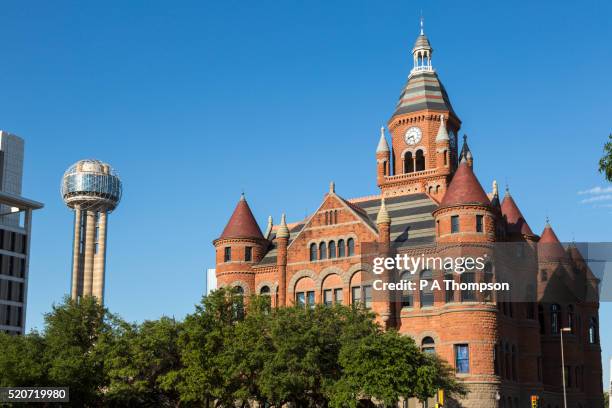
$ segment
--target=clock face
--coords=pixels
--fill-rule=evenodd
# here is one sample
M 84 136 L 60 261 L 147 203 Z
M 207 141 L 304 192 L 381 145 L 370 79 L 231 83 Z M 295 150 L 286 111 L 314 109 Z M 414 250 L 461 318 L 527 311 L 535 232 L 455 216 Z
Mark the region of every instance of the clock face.
M 405 142 L 409 145 L 415 145 L 421 141 L 422 137 L 422 132 L 420 128 L 415 126 L 408 128 L 405 134 Z

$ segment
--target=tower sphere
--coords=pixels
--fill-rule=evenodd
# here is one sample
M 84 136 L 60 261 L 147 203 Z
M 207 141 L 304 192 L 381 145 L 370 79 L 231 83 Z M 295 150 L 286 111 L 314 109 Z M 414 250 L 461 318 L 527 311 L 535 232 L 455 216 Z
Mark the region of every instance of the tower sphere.
M 88 159 L 79 161 L 68 168 L 64 174 L 62 179 L 61 192 L 62 197 L 67 206 L 71 208 L 79 207 L 84 210 L 91 210 L 109 212 L 114 210 L 120 201 L 122 194 L 122 184 L 120 179 L 115 171 L 110 165 L 97 160 L 90 160 Z

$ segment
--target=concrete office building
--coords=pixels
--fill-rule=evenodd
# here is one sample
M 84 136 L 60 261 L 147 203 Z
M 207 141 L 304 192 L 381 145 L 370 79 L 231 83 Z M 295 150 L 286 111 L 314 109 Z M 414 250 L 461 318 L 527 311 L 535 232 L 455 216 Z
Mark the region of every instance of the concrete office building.
M 117 206 L 121 198 L 122 190 L 122 184 L 115 171 L 107 164 L 97 160 L 81 160 L 73 165 L 65 172 L 62 182 L 61 193 L 64 201 L 68 207 L 74 210 L 73 260 L 72 265 L 71 294 L 72 300 L 85 296 L 94 296 L 103 304 L 104 292 L 106 256 L 107 217 Z
M 25 330 L 30 243 L 32 220 L 32 211 L 44 207 L 41 203 L 21 197 L 24 149 L 24 141 L 19 137 L 0 130 L 0 330 L 10 334 L 23 334 Z

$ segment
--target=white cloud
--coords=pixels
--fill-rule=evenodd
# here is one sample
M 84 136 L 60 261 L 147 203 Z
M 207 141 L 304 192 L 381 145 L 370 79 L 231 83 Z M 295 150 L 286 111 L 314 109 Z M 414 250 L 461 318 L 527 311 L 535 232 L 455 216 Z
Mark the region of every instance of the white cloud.
M 581 200 L 580 202 L 584 204 L 589 203 L 612 200 L 612 194 L 606 194 L 602 195 L 597 195 Z
M 612 186 L 607 187 L 603 187 L 598 186 L 582 191 L 577 192 L 580 195 L 590 194 L 594 195 L 612 193 Z

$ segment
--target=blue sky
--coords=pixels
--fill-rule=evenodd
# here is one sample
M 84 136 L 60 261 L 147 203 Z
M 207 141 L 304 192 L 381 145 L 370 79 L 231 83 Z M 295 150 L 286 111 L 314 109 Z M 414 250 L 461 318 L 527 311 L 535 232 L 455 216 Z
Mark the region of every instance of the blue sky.
M 125 186 L 124 200 L 110 218 L 106 302 L 111 310 L 130 320 L 156 318 L 163 314 L 183 317 L 200 298 L 204 284 L 204 268 L 214 266 L 212 240 L 220 233 L 243 188 L 261 226 L 270 213 L 277 219 L 286 211 L 290 222 L 317 208 L 331 179 L 336 182 L 338 193 L 348 198 L 376 193 L 374 152 L 380 127 L 390 117 L 411 65 L 410 50 L 417 34 L 420 9 L 426 18 L 426 31 L 434 47 L 433 62 L 469 137 L 477 174 L 487 190 L 494 178 L 509 187 L 534 231 L 541 232 L 547 214 L 561 240 L 609 241 L 612 228 L 612 195 L 577 193 L 594 187 L 609 187 L 595 169 L 603 143 L 611 129 L 612 93 L 611 2 L 601 1 L 575 2 L 406 1 L 284 2 L 129 2 L 41 2 L 4 2 L 0 73 L 0 127 L 26 138 L 24 195 L 45 203 L 45 209 L 35 214 L 29 289 L 28 326 L 41 328 L 43 314 L 69 290 L 72 216 L 59 197 L 59 184 L 63 171 L 76 160 L 93 157 L 110 162 L 119 171 Z M 612 308 L 607 302 L 600 311 L 605 360 L 612 356 Z

